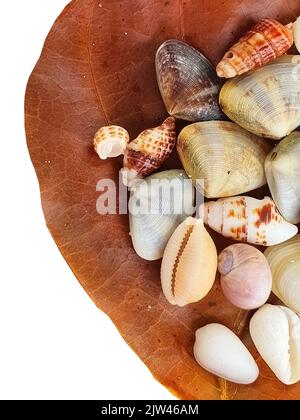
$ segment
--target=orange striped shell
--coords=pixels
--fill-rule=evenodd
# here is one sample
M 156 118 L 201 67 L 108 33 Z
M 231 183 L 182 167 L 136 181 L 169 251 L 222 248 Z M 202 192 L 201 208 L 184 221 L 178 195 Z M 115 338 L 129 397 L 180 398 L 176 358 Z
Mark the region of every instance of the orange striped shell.
M 273 19 L 266 18 L 261 20 L 238 41 L 225 55 L 217 66 L 217 73 L 219 77 L 231 78 L 237 76 L 264 65 L 276 58 L 281 56 L 287 52 L 293 43 L 293 37 L 292 30 L 288 27 Z
M 137 178 L 142 178 L 151 174 L 161 166 L 169 157 L 176 143 L 175 117 L 168 117 L 160 126 L 143 131 L 136 139 L 129 143 L 124 155 L 124 166 L 122 171 L 123 181 L 125 185 L 131 186 Z

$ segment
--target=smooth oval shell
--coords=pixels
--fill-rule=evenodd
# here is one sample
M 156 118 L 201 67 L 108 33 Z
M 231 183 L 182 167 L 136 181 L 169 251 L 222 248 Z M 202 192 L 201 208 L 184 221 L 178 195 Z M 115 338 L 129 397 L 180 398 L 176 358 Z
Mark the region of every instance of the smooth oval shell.
M 196 123 L 189 125 L 182 130 L 178 138 L 177 145 L 177 150 L 183 165 L 187 174 L 192 177 L 194 184 L 207 198 L 224 197 L 244 193 L 263 186 L 266 182 L 264 170 L 264 162 L 267 155 L 271 148 L 266 141 L 246 131 L 232 122 L 214 121 Z
M 162 258 L 165 247 L 170 237 L 178 225 L 194 212 L 193 202 L 194 196 L 194 190 L 191 182 L 183 170 L 168 170 L 150 176 L 135 186 L 131 191 L 129 206 L 129 219 L 131 239 L 135 250 L 138 255 L 144 259 L 149 260 L 156 260 Z M 130 211 L 136 205 L 136 214 Z M 139 211 L 141 203 L 145 211 Z
M 221 85 L 214 68 L 205 56 L 195 49 L 182 41 L 172 39 L 163 43 L 158 50 L 156 56 L 156 70 L 158 85 L 165 105 L 169 114 L 177 118 L 189 121 L 199 121 L 217 119 L 222 118 L 223 114 L 219 108 L 218 97 Z
M 173 305 L 184 306 L 190 303 L 196 302 L 204 298 L 208 293 L 214 284 L 217 267 L 217 252 L 214 242 L 205 228 L 202 220 L 189 217 L 178 226 L 169 240 L 164 253 L 161 268 L 161 283 L 164 294 L 168 301 Z
M 274 19 L 264 18 L 257 23 L 226 53 L 221 61 L 217 66 L 217 73 L 219 77 L 231 78 L 262 66 L 274 59 L 283 55 L 289 50 L 293 43 L 293 35 L 291 29 Z
M 110 126 L 101 127 L 95 135 L 93 144 L 96 151 L 100 158 L 104 160 L 109 157 L 116 157 L 124 153 L 127 145 L 129 141 L 129 134 L 124 128 L 117 126 L 112 125 Z
M 220 281 L 223 293 L 231 303 L 240 308 L 248 310 L 257 308 L 263 305 L 269 297 L 272 287 L 272 274 L 268 262 L 263 254 L 257 249 L 252 246 L 245 244 L 234 244 L 223 250 L 219 256 L 218 261 L 218 269 L 221 275 Z
M 296 47 L 299 53 L 300 51 L 300 17 L 298 17 L 298 18 L 293 24 L 292 29 L 293 27 L 293 32 L 294 42 Z
M 296 235 L 295 237 L 286 242 L 269 248 L 265 251 L 265 255 L 269 263 L 273 277 L 273 282 L 272 291 L 284 304 L 299 314 L 300 314 L 300 235 Z
M 136 181 L 153 173 L 168 159 L 171 154 L 176 143 L 176 134 L 175 119 L 172 117 L 168 117 L 160 126 L 145 130 L 134 140 L 127 146 L 124 156 L 122 175 L 123 183 L 128 186 L 132 186 Z
M 246 385 L 252 383 L 257 379 L 259 372 L 256 362 L 241 340 L 229 329 L 223 325 L 214 323 L 201 328 L 196 331 L 196 340 L 194 346 L 194 355 L 196 360 L 200 366 L 217 376 L 232 382 Z
M 285 219 L 290 222 L 296 224 L 300 222 L 300 138 L 300 133 L 297 132 L 292 133 L 278 144 L 268 155 L 265 164 L 265 170 L 268 183 L 272 196 L 279 210 Z
M 294 384 L 300 380 L 300 322 L 299 318 L 294 312 L 287 308 L 282 306 L 277 306 L 266 304 L 255 313 L 250 322 L 250 335 L 255 345 L 261 356 L 271 369 L 280 381 L 287 385 Z
M 237 196 L 204 203 L 199 207 L 199 215 L 203 218 L 205 223 L 214 230 L 222 235 L 239 241 L 251 243 L 256 245 L 271 246 L 286 241 L 297 234 L 298 230 L 297 226 L 289 223 L 281 216 L 271 198 L 267 197 L 261 200 L 246 196 Z
M 286 55 L 259 69 L 227 81 L 221 90 L 219 99 L 221 107 L 225 114 L 231 119 L 250 132 L 265 137 L 271 138 L 277 140 L 281 139 L 289 134 L 300 125 L 300 75 L 299 68 L 300 56 Z

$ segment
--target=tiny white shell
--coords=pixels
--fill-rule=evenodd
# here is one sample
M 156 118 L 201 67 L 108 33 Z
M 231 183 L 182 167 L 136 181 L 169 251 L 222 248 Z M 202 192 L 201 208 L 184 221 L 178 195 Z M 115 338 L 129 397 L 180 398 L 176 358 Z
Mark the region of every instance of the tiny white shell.
M 248 350 L 239 338 L 229 329 L 223 325 L 214 323 L 201 328 L 196 331 L 196 340 L 194 346 L 194 356 L 201 367 L 214 374 L 229 381 L 240 384 L 248 384 L 252 383 L 257 379 L 259 372 L 256 362 Z
M 127 131 L 123 128 L 118 126 L 111 125 L 100 128 L 98 132 L 95 134 L 94 141 L 94 147 L 97 154 L 99 155 L 100 159 L 104 160 L 110 157 L 116 157 L 124 153 L 127 145 L 129 141 L 129 135 Z
M 271 369 L 280 381 L 287 385 L 294 384 L 300 380 L 300 321 L 297 315 L 287 307 L 265 304 L 255 313 L 250 322 L 250 335 L 255 345 L 261 356 Z

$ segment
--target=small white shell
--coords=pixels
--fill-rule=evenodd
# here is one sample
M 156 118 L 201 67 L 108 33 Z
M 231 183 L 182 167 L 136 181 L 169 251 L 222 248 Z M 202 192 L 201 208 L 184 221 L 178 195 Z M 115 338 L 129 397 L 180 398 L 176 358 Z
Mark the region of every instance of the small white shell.
M 168 170 L 150 176 L 139 182 L 136 186 L 132 188 L 129 203 L 129 213 L 130 233 L 134 248 L 137 254 L 142 258 L 148 260 L 156 260 L 162 258 L 165 247 L 170 237 L 178 225 L 188 216 L 192 215 L 194 211 L 193 203 L 194 195 L 194 190 L 192 183 L 183 170 Z
M 127 145 L 129 141 L 129 135 L 127 131 L 122 127 L 116 126 L 111 125 L 111 126 L 102 127 L 96 134 L 94 138 L 94 146 L 95 150 L 101 159 L 105 160 L 109 157 L 116 157 L 124 153 Z
M 252 383 L 257 379 L 259 372 L 256 362 L 248 350 L 238 337 L 229 329 L 223 325 L 214 323 L 201 328 L 196 331 L 196 340 L 194 346 L 194 356 L 199 365 L 208 371 L 220 377 L 232 382 L 240 384 L 248 384 Z
M 300 380 L 300 321 L 297 315 L 289 309 L 283 306 L 277 306 L 266 304 L 255 313 L 250 322 L 250 331 L 251 337 L 255 345 L 261 356 L 271 369 L 280 381 L 287 385 L 294 384 Z
M 161 281 L 164 294 L 168 301 L 173 305 L 184 306 L 190 303 L 197 302 L 206 296 L 212 287 L 214 282 L 217 268 L 217 252 L 214 242 L 205 228 L 202 220 L 188 217 L 184 222 L 180 224 L 174 232 L 167 245 L 164 253 L 161 268 Z

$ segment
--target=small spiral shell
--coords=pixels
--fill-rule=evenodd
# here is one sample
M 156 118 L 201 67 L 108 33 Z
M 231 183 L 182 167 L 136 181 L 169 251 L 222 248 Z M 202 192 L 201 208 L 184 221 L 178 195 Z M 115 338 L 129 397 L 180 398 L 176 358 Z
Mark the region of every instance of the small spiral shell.
M 175 117 L 168 117 L 160 126 L 143 131 L 136 139 L 129 143 L 124 155 L 124 165 L 122 172 L 123 181 L 125 185 L 132 186 L 137 179 L 146 177 L 158 169 L 169 157 L 176 143 Z
M 250 30 L 226 53 L 221 61 L 217 66 L 217 73 L 219 77 L 231 78 L 262 66 L 274 59 L 281 56 L 287 52 L 293 43 L 293 34 L 290 28 L 273 19 L 266 18 L 261 20 Z
M 101 159 L 105 160 L 109 157 L 116 157 L 123 154 L 129 141 L 129 135 L 127 131 L 123 128 L 118 126 L 110 125 L 112 126 L 106 126 L 101 128 L 96 134 L 93 142 L 95 150 Z

